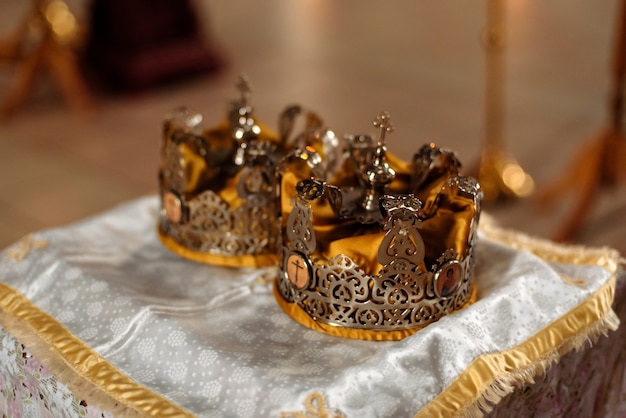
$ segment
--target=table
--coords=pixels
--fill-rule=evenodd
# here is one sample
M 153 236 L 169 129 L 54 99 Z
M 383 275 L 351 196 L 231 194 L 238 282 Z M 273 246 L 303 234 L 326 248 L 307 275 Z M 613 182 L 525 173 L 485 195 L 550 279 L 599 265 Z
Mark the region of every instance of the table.
M 151 196 L 127 203 L 108 212 L 67 227 L 34 233 L 0 253 L 0 410 L 8 416 L 99 417 L 125 416 L 350 417 L 383 416 L 509 416 L 512 409 L 528 416 L 615 416 L 623 412 L 624 332 L 617 324 L 626 316 L 624 306 L 626 275 L 619 268 L 619 254 L 607 248 L 566 247 L 499 228 L 484 216 L 476 252 L 477 302 L 401 341 L 378 342 L 340 339 L 304 328 L 285 315 L 274 300 L 272 285 L 275 269 L 224 268 L 191 262 L 167 251 L 156 236 L 157 198 Z

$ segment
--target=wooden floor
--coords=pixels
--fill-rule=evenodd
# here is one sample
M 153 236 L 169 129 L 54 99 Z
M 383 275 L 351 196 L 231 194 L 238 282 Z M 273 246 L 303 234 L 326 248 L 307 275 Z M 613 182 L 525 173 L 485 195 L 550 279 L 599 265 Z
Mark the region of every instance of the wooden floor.
M 13 118 L 0 121 L 0 249 L 34 230 L 65 225 L 139 196 L 155 194 L 161 119 L 169 110 L 184 104 L 202 112 L 209 123 L 218 123 L 234 93 L 237 74 L 246 72 L 255 88 L 252 99 L 259 117 L 275 127 L 278 112 L 287 104 L 298 103 L 317 111 L 338 134 L 372 132 L 371 121 L 381 109 L 390 112 L 396 129 L 389 141 L 390 151 L 408 158 L 421 144 L 432 141 L 456 150 L 467 168 L 477 165 L 484 127 L 485 54 L 480 37 L 485 24 L 485 2 L 476 0 L 395 0 L 391 3 L 372 0 L 305 0 L 229 1 L 206 0 L 195 2 L 208 39 L 223 52 L 228 66 L 218 74 L 185 80 L 138 94 L 124 95 L 99 94 L 96 114 L 87 118 L 70 110 L 53 83 L 45 79 L 37 85 L 26 104 Z M 505 144 L 540 186 L 559 175 L 585 140 L 605 126 L 610 56 L 617 2 L 580 0 L 522 1 L 506 1 L 507 38 L 505 69 Z M 610 245 L 626 254 L 626 185 L 601 192 L 575 241 L 588 245 Z M 549 238 L 572 203 L 565 199 L 552 211 L 539 211 L 531 198 L 486 208 L 502 225 Z M 25 10 L 25 1 L 0 0 L 0 36 L 8 36 Z M 0 63 L 0 100 L 8 91 L 15 77 L 13 66 Z M 68 2 L 79 17 L 85 14 L 85 1 Z

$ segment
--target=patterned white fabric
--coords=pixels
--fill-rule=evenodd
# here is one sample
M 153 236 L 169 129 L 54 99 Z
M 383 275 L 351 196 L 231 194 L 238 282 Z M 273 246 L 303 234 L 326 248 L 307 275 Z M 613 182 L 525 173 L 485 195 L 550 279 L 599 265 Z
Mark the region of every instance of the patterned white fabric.
M 24 346 L 0 326 L 0 416 L 10 418 L 111 418 L 115 415 L 103 410 L 76 396 L 68 386 L 58 380 L 36 357 L 32 356 Z
M 350 417 L 382 416 L 411 417 L 452 382 L 477 356 L 513 348 L 569 311 L 608 281 L 611 275 L 601 267 L 549 263 L 526 251 L 515 250 L 481 236 L 477 248 L 476 273 L 479 300 L 465 310 L 444 318 L 410 337 L 398 342 L 372 342 L 332 337 L 304 328 L 285 315 L 275 302 L 271 287 L 275 269 L 233 269 L 210 266 L 184 260 L 162 247 L 156 235 L 157 201 L 153 196 L 135 201 L 102 215 L 65 228 L 40 232 L 33 238 L 48 244 L 31 250 L 21 262 L 14 256 L 17 245 L 0 254 L 0 280 L 18 291 L 57 320 L 103 357 L 130 377 L 201 417 L 237 416 L 242 417 L 277 416 L 283 411 L 299 411 L 308 393 L 323 392 L 329 406 Z

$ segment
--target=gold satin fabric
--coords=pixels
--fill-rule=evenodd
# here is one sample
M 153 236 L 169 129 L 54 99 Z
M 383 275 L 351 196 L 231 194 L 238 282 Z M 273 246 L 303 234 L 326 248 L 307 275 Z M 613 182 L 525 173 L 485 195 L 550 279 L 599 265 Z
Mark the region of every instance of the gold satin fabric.
M 44 360 L 54 376 L 62 376 L 64 381 L 69 381 L 71 389 L 88 394 L 89 400 L 101 403 L 100 407 L 127 416 L 150 416 L 162 418 L 175 417 L 193 417 L 194 415 L 131 379 L 83 343 L 55 319 L 34 305 L 20 293 L 4 283 L 0 283 L 0 318 L 4 327 L 26 345 L 35 356 Z
M 224 156 L 225 160 L 216 162 L 215 166 L 210 166 L 201 154 L 196 144 L 192 141 L 181 143 L 179 147 L 184 163 L 185 176 L 188 180 L 183 192 L 189 198 L 199 194 L 206 190 L 212 190 L 233 209 L 244 203 L 237 194 L 236 188 L 240 175 L 239 171 L 233 176 L 224 172 L 223 168 L 228 165 L 232 165 L 233 141 L 230 127 L 227 120 L 223 120 L 217 127 L 205 131 L 204 135 L 207 139 L 210 154 L 214 156 Z M 282 154 L 286 144 L 282 144 L 277 134 L 264 124 L 256 122 L 261 129 L 258 140 L 276 144 Z
M 524 249 L 532 252 L 547 261 L 580 265 L 595 265 L 603 267 L 612 275 L 611 279 L 584 301 L 569 312 L 519 345 L 509 350 L 477 357 L 451 384 L 423 409 L 416 414 L 415 418 L 474 416 L 481 415 L 479 405 L 487 405 L 495 403 L 505 395 L 494 388 L 501 382 L 508 384 L 521 385 L 532 382 L 532 377 L 542 372 L 553 362 L 569 351 L 583 347 L 588 340 L 618 326 L 619 321 L 611 307 L 614 297 L 619 256 L 617 252 L 608 248 L 592 249 L 581 247 L 569 247 L 555 244 L 546 240 L 536 239 L 517 232 L 498 228 L 487 218 L 485 224 L 481 224 L 481 231 L 489 237 L 517 249 Z
M 516 380 L 522 384 L 526 383 L 525 375 L 535 375 L 535 369 L 545 367 L 542 363 L 547 358 L 553 359 L 556 350 L 566 352 L 574 348 L 568 341 L 574 339 L 580 339 L 582 333 L 583 341 L 588 341 L 586 332 L 610 313 L 615 285 L 615 277 L 588 299 L 567 314 L 515 348 L 495 354 L 480 356 L 449 386 L 415 416 L 415 418 L 450 417 L 460 416 L 471 405 L 477 404 L 494 383 L 506 376 L 508 380 Z
M 396 178 L 390 186 L 390 192 L 404 194 L 413 193 L 423 202 L 425 215 L 420 232 L 425 245 L 425 265 L 430 267 L 448 249 L 453 249 L 464 258 L 468 251 L 468 240 L 471 222 L 474 216 L 473 202 L 465 197 L 439 193 L 448 177 L 444 175 L 438 177 L 419 189 L 412 190 L 410 184 L 410 164 L 402 161 L 388 152 L 388 162 L 396 172 Z M 317 260 L 328 260 L 340 254 L 348 255 L 367 275 L 377 275 L 382 267 L 377 259 L 378 250 L 386 232 L 377 224 L 362 225 L 355 220 L 338 219 L 325 195 L 311 203 L 313 214 L 313 223 L 317 244 L 316 250 L 312 257 Z M 284 229 L 290 212 L 297 182 L 304 179 L 293 172 L 288 172 L 283 175 L 281 185 L 281 202 L 282 224 Z M 331 184 L 344 188 L 356 185 L 355 173 L 346 166 Z
M 451 176 L 450 172 L 435 172 L 416 191 L 411 188 L 411 164 L 403 161 L 387 152 L 387 161 L 396 173 L 395 179 L 389 186 L 390 193 L 405 194 L 413 193 L 424 203 L 423 212 L 425 216 L 420 231 L 425 247 L 425 258 L 420 268 L 427 272 L 426 266 L 432 266 L 447 249 L 453 249 L 462 257 L 466 257 L 469 251 L 470 226 L 475 214 L 473 199 L 460 196 L 447 192 L 441 193 L 441 188 Z M 378 261 L 378 252 L 386 233 L 379 224 L 361 224 L 355 220 L 338 219 L 326 195 L 310 203 L 313 213 L 313 225 L 316 241 L 316 248 L 310 257 L 316 264 L 321 265 L 340 254 L 348 255 L 368 276 L 378 275 L 383 267 Z M 308 327 L 331 335 L 370 340 L 399 340 L 414 333 L 420 328 L 400 331 L 373 331 L 343 328 L 319 323 L 315 321 L 296 304 L 287 302 L 276 292 L 276 299 L 285 312 L 299 323 Z M 294 169 L 283 174 L 281 184 L 281 208 L 283 235 L 286 239 L 285 230 L 296 192 L 296 184 L 303 179 L 301 170 Z M 358 185 L 358 175 L 352 166 L 351 161 L 346 160 L 337 177 L 330 183 L 344 190 Z M 474 285 L 468 306 L 476 300 L 476 290 Z

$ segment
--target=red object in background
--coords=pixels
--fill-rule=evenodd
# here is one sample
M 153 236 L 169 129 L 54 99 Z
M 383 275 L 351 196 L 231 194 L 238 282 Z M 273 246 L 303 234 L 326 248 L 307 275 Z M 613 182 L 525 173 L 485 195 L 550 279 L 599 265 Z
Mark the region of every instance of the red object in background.
M 222 59 L 217 50 L 207 42 L 199 27 L 191 2 L 187 0 L 92 0 L 89 15 L 89 30 L 84 51 L 84 60 L 90 72 L 110 87 L 125 90 L 135 90 L 148 88 L 165 82 L 203 73 L 213 72 L 222 67 Z

